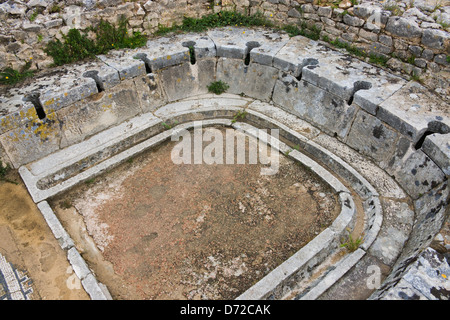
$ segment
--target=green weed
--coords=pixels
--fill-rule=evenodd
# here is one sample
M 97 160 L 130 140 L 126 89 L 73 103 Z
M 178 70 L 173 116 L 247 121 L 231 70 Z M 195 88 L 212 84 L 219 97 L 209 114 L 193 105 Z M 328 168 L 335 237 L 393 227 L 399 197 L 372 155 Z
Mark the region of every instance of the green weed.
M 238 119 L 245 119 L 245 118 L 247 114 L 248 113 L 244 110 L 241 110 L 239 111 L 234 115 L 232 120 L 231 123 L 234 123 L 238 121 Z
M 127 19 L 121 18 L 117 27 L 112 25 L 108 21 L 101 20 L 96 27 L 90 27 L 80 32 L 78 29 L 70 29 L 66 35 L 62 34 L 62 41 L 58 39 L 50 41 L 44 50 L 48 55 L 52 57 L 56 66 L 62 65 L 94 57 L 99 54 L 103 54 L 112 49 L 135 48 L 140 47 L 146 44 L 147 37 L 138 32 L 129 35 L 127 29 Z M 90 31 L 94 33 L 94 40 L 87 36 Z
M 298 26 L 294 25 L 286 25 L 280 28 L 283 30 L 291 37 L 297 36 L 300 35 L 309 38 L 313 40 L 317 40 L 320 39 L 320 30 L 315 26 L 310 27 L 312 28 L 308 28 L 305 23 L 301 23 L 299 28 Z
M 2 181 L 12 183 L 17 185 L 18 183 L 7 178 L 8 173 L 11 171 L 11 168 L 9 164 L 5 164 L 5 166 L 1 160 L 0 161 L 0 181 Z
M 386 66 L 388 60 L 389 59 L 383 56 L 374 54 L 370 54 L 369 57 L 369 62 L 383 66 Z
M 166 122 L 162 122 L 161 124 L 164 128 L 165 130 L 169 130 L 171 129 L 178 124 L 178 121 L 175 120 L 173 123 L 173 124 L 168 123 Z
M 33 76 L 34 72 L 30 70 L 29 70 L 31 66 L 31 62 L 27 62 L 21 69 L 20 71 L 18 70 L 13 69 L 9 67 L 0 72 L 0 84 L 11 85 L 17 84 L 18 83 L 29 77 Z
M 209 14 L 200 18 L 184 17 L 182 23 L 179 25 L 174 25 L 170 27 L 159 25 L 158 29 L 155 33 L 156 36 L 164 35 L 171 32 L 202 32 L 214 28 L 229 26 L 249 27 L 252 26 L 272 26 L 271 22 L 259 12 L 252 15 L 246 15 L 233 11 L 220 11 L 220 12 Z
M 60 203 L 60 207 L 63 209 L 68 209 L 72 207 L 72 203 L 70 201 L 66 200 L 65 200 Z
M 341 244 L 341 247 L 344 247 L 351 252 L 353 252 L 357 250 L 360 245 L 363 241 L 364 240 L 360 237 L 354 240 L 351 234 L 349 234 L 347 242 Z
M 219 95 L 223 93 L 228 89 L 229 89 L 229 85 L 226 83 L 220 80 L 221 81 L 217 81 L 210 83 L 211 84 L 207 86 L 208 91 L 217 95 Z
M 413 71 L 410 76 L 410 80 L 415 81 L 420 83 L 422 80 L 420 76 L 421 75 Z

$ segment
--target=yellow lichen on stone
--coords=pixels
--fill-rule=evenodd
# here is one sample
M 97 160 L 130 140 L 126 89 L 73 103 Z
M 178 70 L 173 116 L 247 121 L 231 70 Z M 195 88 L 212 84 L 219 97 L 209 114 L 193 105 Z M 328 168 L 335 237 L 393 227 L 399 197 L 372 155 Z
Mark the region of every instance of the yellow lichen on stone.
M 53 125 L 57 118 L 55 113 L 51 113 L 47 115 L 47 117 L 48 121 L 43 122 L 39 120 L 35 121 L 32 121 L 32 126 L 30 127 L 34 128 L 33 132 L 32 133 L 38 137 L 43 142 L 47 140 L 52 137 L 56 136 L 58 134 L 57 125 Z
M 112 104 L 104 105 L 105 104 L 101 105 L 101 107 L 103 111 L 107 111 L 111 109 L 112 108 Z
M 48 106 L 54 103 L 55 101 L 53 97 L 52 99 L 51 99 L 47 101 L 46 101 L 44 105 L 47 106 Z

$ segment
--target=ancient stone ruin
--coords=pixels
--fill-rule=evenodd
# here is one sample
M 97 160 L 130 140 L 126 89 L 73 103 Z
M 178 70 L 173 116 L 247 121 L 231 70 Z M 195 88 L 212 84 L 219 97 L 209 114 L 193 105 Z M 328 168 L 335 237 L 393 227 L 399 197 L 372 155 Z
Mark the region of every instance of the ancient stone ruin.
M 335 195 L 337 212 L 335 218 L 289 257 L 261 275 L 255 283 L 236 294 L 235 299 L 448 299 L 449 266 L 442 254 L 429 247 L 448 219 L 450 159 L 449 65 L 450 39 L 448 31 L 450 7 L 417 0 L 413 3 L 382 4 L 373 2 L 321 4 L 316 2 L 271 0 L 265 1 L 73 1 L 55 2 L 43 0 L 24 2 L 9 0 L 1 4 L 0 68 L 20 68 L 25 62 L 36 74 L 22 83 L 5 87 L 0 98 L 0 159 L 18 171 L 30 194 L 62 248 L 86 291 L 92 299 L 113 299 L 119 295 L 92 260 L 82 257 L 78 248 L 88 251 L 79 234 L 71 233 L 68 220 L 57 204 L 75 188 L 87 185 L 124 165 L 128 165 L 137 157 L 165 145 L 180 130 L 195 130 L 198 126 L 231 129 L 251 138 L 260 129 L 277 129 L 280 137 L 266 140 L 283 158 L 303 167 L 326 188 L 316 193 Z M 113 50 L 90 59 L 57 67 L 43 49 L 46 43 L 74 28 L 83 29 L 103 18 L 116 24 L 119 14 L 127 17 L 129 29 L 150 35 L 143 47 Z M 284 28 L 230 25 L 199 32 L 179 32 L 149 37 L 159 29 L 180 23 L 185 15 L 198 18 L 223 9 L 248 15 L 258 12 L 274 23 L 303 24 L 309 36 L 288 34 Z M 242 276 L 250 263 L 247 254 L 226 262 L 227 272 L 220 270 L 230 278 Z M 208 86 L 217 81 L 227 84 L 225 93 L 210 93 Z M 100 253 L 109 242 L 96 241 Z M 210 257 L 208 267 L 216 267 L 218 259 Z M 158 237 L 155 232 L 144 236 L 150 241 Z M 89 229 L 87 237 L 99 234 Z M 189 298 L 211 298 L 192 294 Z M 356 248 L 348 249 L 357 237 Z M 204 215 L 195 221 L 204 222 Z M 431 277 L 428 268 L 435 271 Z

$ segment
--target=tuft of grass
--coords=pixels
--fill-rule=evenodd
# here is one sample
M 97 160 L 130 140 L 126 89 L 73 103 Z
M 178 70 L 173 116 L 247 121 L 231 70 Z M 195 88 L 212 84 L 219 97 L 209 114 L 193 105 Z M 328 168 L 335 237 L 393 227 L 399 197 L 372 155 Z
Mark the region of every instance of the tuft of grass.
M 3 163 L 0 159 L 0 179 L 4 179 L 8 173 L 11 169 L 10 165 L 9 164 L 3 165 Z
M 66 200 L 62 201 L 60 204 L 60 208 L 64 209 L 68 209 L 72 207 L 72 203 L 70 201 Z
M 62 11 L 62 8 L 59 6 L 55 4 L 56 5 L 54 5 L 49 9 L 49 13 L 51 14 L 54 13 L 58 13 Z
M 411 56 L 407 59 L 407 63 L 414 65 L 415 63 L 415 56 L 411 55 L 413 56 Z
M 13 85 L 18 83 L 29 77 L 33 76 L 34 72 L 30 70 L 29 70 L 31 66 L 31 62 L 27 62 L 21 69 L 22 70 L 16 70 L 9 67 L 0 72 L 0 84 L 9 85 Z
M 34 10 L 30 16 L 29 18 L 30 22 L 33 22 L 37 17 L 39 13 L 39 11 L 38 10 Z
M 356 56 L 361 57 L 365 57 L 368 55 L 362 50 L 361 50 L 355 46 L 352 45 L 342 41 L 337 40 L 339 39 L 334 39 L 336 40 L 329 42 L 329 43 L 338 48 L 344 49 L 348 52 Z
M 415 81 L 421 83 L 422 81 L 421 77 L 419 76 L 421 75 L 413 71 L 410 76 L 410 80 L 413 81 Z
M 281 28 L 283 30 L 291 37 L 297 36 L 300 35 L 309 38 L 313 40 L 319 40 L 320 38 L 320 30 L 315 26 L 310 27 L 312 28 L 308 28 L 305 23 L 300 23 L 300 27 L 296 25 L 286 25 Z
M 8 173 L 11 171 L 11 167 L 8 163 L 4 165 L 2 161 L 0 159 L 0 181 L 2 181 L 12 183 L 17 185 L 18 183 L 7 178 Z
M 395 16 L 401 16 L 403 13 L 401 9 L 398 5 L 398 4 L 391 0 L 390 0 L 385 3 L 384 2 L 383 8 L 384 10 L 389 11 Z
M 91 185 L 95 182 L 95 178 L 91 178 L 85 181 L 86 186 L 87 185 Z
M 194 46 L 189 46 L 188 49 L 189 49 L 190 63 L 194 65 L 196 62 L 195 54 L 195 50 Z
M 97 55 L 107 53 L 110 49 L 137 48 L 146 45 L 147 37 L 138 32 L 134 32 L 131 36 L 127 30 L 127 19 L 121 17 L 118 26 L 111 25 L 108 21 L 101 20 L 97 26 L 87 28 L 81 32 L 77 29 L 70 29 L 67 34 L 62 34 L 62 41 L 58 39 L 50 41 L 47 45 L 44 50 L 48 55 L 52 57 L 56 66 L 67 64 L 93 57 Z M 89 32 L 94 32 L 94 40 L 88 37 Z
M 202 32 L 214 28 L 229 26 L 251 27 L 252 26 L 264 26 L 269 27 L 274 25 L 260 12 L 250 15 L 245 15 L 235 11 L 219 11 L 219 12 L 206 15 L 200 18 L 184 17 L 182 23 L 179 25 L 176 24 L 170 27 L 159 25 L 158 29 L 155 33 L 156 36 L 164 35 L 171 32 Z
M 435 7 L 433 7 L 431 12 L 433 13 L 438 10 L 442 8 L 443 4 L 443 1 L 441 0 L 437 0 L 434 6 Z
M 169 130 L 171 129 L 178 124 L 178 121 L 175 120 L 173 123 L 173 124 L 168 123 L 166 122 L 162 122 L 161 124 L 164 128 L 165 130 Z
M 350 233 L 347 240 L 348 241 L 343 243 L 339 246 L 344 247 L 351 252 L 352 252 L 356 251 L 363 241 L 364 240 L 360 237 L 356 239 L 353 239 L 352 235 Z
M 248 113 L 244 110 L 240 110 L 233 116 L 233 120 L 232 118 L 231 123 L 234 123 L 238 121 L 238 119 L 245 119 L 245 118 L 247 114 Z
M 450 24 L 445 22 L 441 20 L 437 20 L 435 21 L 443 27 L 443 29 L 447 29 L 450 28 Z
M 223 93 L 227 90 L 229 89 L 229 85 L 226 83 L 220 80 L 221 81 L 217 81 L 210 83 L 211 84 L 207 86 L 208 91 L 217 95 L 219 95 Z
M 374 54 L 370 54 L 369 57 L 369 62 L 383 66 L 386 66 L 388 60 L 389 59 L 383 56 Z

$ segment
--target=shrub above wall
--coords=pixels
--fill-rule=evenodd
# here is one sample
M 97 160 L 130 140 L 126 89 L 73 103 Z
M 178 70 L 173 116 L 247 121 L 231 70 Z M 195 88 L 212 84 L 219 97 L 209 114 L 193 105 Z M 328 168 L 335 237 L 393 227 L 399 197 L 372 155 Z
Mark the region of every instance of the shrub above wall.
M 61 49 L 56 39 L 64 42 L 71 28 L 86 30 L 97 26 L 102 19 L 114 25 L 119 25 L 121 17 L 127 19 L 128 36 L 136 32 L 142 35 L 148 35 L 177 30 L 182 31 L 200 31 L 206 28 L 228 25 L 247 26 L 273 25 L 281 28 L 286 25 L 286 31 L 292 35 L 299 34 L 328 41 L 334 45 L 340 46 L 372 63 L 378 63 L 413 80 L 419 81 L 445 98 L 449 95 L 448 78 L 450 54 L 448 28 L 450 24 L 449 14 L 442 7 L 426 5 L 420 1 L 391 4 L 366 1 L 360 3 L 347 1 L 315 4 L 304 1 L 200 1 L 190 2 L 185 0 L 169 1 L 136 1 L 123 3 L 122 1 L 94 1 L 84 2 L 77 5 L 67 5 L 63 2 L 52 3 L 45 7 L 32 2 L 25 4 L 18 0 L 0 3 L 0 14 L 4 33 L 0 42 L 0 70 L 19 71 L 30 61 L 32 70 L 41 70 L 52 66 L 55 62 L 48 54 L 48 49 L 55 54 Z M 92 51 L 99 51 L 99 42 L 96 47 L 77 55 L 89 56 Z M 72 31 L 70 37 L 85 38 Z M 111 36 L 110 32 L 106 32 L 107 39 Z M 109 40 L 104 45 L 112 45 Z M 105 28 L 94 29 L 99 32 Z M 83 41 L 89 46 L 88 41 Z

